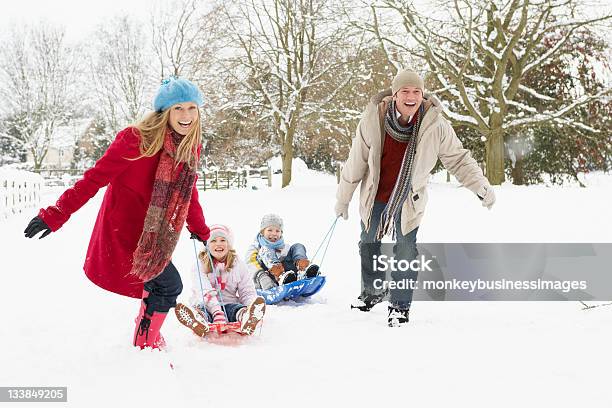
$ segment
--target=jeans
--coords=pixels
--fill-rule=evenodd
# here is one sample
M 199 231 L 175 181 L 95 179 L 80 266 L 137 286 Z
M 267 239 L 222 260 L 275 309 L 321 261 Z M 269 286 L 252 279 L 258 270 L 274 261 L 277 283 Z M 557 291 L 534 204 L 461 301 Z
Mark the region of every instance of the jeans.
M 148 298 L 143 299 L 146 305 L 146 313 L 150 315 L 154 312 L 167 313 L 169 309 L 175 307 L 178 295 L 182 292 L 183 286 L 179 272 L 170 261 L 160 275 L 144 284 L 144 289 L 149 292 Z
M 238 321 L 237 319 L 237 315 L 240 310 L 247 306 L 237 303 L 229 303 L 231 304 L 226 304 L 222 307 L 225 309 L 226 317 L 228 322 L 234 322 Z M 197 308 L 204 312 L 207 318 L 208 322 L 212 322 L 213 318 L 211 314 L 207 311 L 203 305 L 198 305 Z
M 296 261 L 307 258 L 305 245 L 299 243 L 295 243 L 290 248 L 285 258 L 281 262 L 285 271 L 293 271 L 298 272 Z M 261 269 L 254 274 L 253 279 L 257 289 L 267 290 L 277 286 L 278 284 L 271 274 L 264 269 Z M 260 263 L 261 267 L 265 268 L 261 262 Z
M 372 212 L 369 230 L 366 231 L 364 223 L 361 222 L 361 233 L 359 247 L 361 262 L 362 296 L 379 295 L 383 294 L 385 290 L 375 288 L 374 282 L 376 279 L 387 280 L 386 273 L 382 271 L 374 271 L 373 256 L 381 256 L 381 242 L 375 237 L 382 213 L 387 203 L 375 201 Z M 396 260 L 404 260 L 411 261 L 419 255 L 416 245 L 416 239 L 418 227 L 403 236 L 401 232 L 401 216 L 395 221 L 396 237 L 396 242 L 393 248 L 393 255 Z M 410 308 L 413 294 L 413 290 L 409 287 L 404 289 L 389 289 L 389 302 L 396 308 L 406 310 Z M 417 280 L 417 271 L 405 271 L 391 271 L 391 281 L 398 282 L 405 280 Z
M 307 259 L 306 250 L 304 245 L 299 243 L 294 243 L 290 248 L 286 256 L 282 261 L 283 266 L 286 271 L 289 270 L 295 271 L 299 271 L 295 262 L 301 259 Z

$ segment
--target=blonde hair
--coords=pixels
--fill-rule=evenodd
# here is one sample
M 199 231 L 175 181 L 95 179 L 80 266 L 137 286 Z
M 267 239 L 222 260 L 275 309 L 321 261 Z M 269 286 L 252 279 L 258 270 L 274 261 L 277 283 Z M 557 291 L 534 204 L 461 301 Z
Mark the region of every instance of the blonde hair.
M 151 157 L 158 153 L 162 148 L 168 125 L 171 107 L 161 112 L 152 112 L 147 114 L 132 126 L 139 131 L 141 137 L 140 146 L 140 156 L 130 160 L 136 160 L 145 157 Z M 197 157 L 198 147 L 201 143 L 201 127 L 200 114 L 198 109 L 198 116 L 194 125 L 187 135 L 181 141 L 177 149 L 175 159 L 177 164 L 183 162 L 193 169 L 197 168 Z
M 212 258 L 212 255 L 209 256 L 206 250 L 199 253 L 199 257 L 202 262 L 204 268 L 203 272 L 207 274 L 212 272 L 212 270 L 210 262 L 210 258 Z M 236 257 L 236 253 L 234 249 L 229 249 L 228 253 L 226 257 L 226 271 L 230 271 L 234 264 Z

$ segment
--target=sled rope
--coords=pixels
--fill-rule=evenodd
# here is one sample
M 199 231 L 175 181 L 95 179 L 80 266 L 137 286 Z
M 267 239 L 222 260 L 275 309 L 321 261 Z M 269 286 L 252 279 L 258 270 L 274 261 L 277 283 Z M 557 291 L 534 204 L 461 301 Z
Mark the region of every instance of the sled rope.
M 326 233 L 324 237 L 312 258 L 313 262 L 320 250 L 322 246 L 326 243 L 326 245 L 322 255 L 321 260 L 318 265 L 322 267 L 323 262 L 327 252 L 327 250 L 331 241 L 337 222 L 340 217 L 339 216 L 335 218 L 335 219 L 327 233 Z
M 229 322 L 228 316 L 226 312 L 225 306 L 222 295 L 217 274 L 217 270 L 214 265 L 212 256 L 210 251 L 206 245 L 206 251 L 208 256 L 212 271 L 214 280 L 215 282 L 215 287 L 217 291 L 222 308 L 226 321 L 227 322 Z
M 203 288 L 202 278 L 197 254 L 197 250 L 195 240 L 193 240 L 194 252 L 198 278 L 200 287 L 201 294 L 203 302 L 202 304 L 205 309 L 205 298 Z M 222 300 L 222 296 L 217 286 L 216 281 L 216 274 L 214 274 L 215 283 L 216 290 L 219 295 L 223 312 L 227 322 L 227 314 L 225 310 L 225 306 Z M 206 252 L 209 257 L 210 263 L 214 273 L 215 271 L 210 253 L 206 245 Z
M 205 302 L 205 298 L 204 296 L 202 279 L 200 271 L 198 259 L 197 254 L 197 250 L 195 240 L 191 240 L 193 241 L 194 252 L 196 265 L 198 278 L 202 297 L 203 302 L 203 306 Z

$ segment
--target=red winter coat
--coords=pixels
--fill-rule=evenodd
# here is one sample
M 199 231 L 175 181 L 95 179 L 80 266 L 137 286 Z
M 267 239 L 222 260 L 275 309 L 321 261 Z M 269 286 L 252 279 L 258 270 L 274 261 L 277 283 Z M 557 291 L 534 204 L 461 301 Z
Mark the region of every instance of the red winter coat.
M 96 162 L 95 166 L 85 172 L 82 179 L 62 194 L 55 205 L 41 210 L 38 215 L 53 231 L 57 230 L 102 187 L 108 186 L 101 205 L 91 237 L 84 265 L 84 270 L 88 278 L 97 285 L 107 290 L 130 297 L 142 298 L 143 281 L 129 274 L 132 267 L 132 257 L 143 229 L 144 221 L 151 197 L 154 180 L 161 152 L 151 157 L 147 157 L 136 160 L 126 160 L 139 156 L 140 136 L 137 129 L 129 127 L 121 131 L 102 157 Z M 207 240 L 209 236 L 209 229 L 205 222 L 196 187 L 193 183 L 191 200 L 186 222 L 188 230 L 196 234 L 202 239 Z

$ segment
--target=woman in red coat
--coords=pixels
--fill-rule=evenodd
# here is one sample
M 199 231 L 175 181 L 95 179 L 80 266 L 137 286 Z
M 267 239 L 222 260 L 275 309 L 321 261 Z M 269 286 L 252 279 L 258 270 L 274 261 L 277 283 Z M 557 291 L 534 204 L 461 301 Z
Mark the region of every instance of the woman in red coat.
M 209 235 L 195 185 L 197 177 L 196 171 L 201 145 L 201 132 L 199 107 L 202 103 L 201 93 L 193 83 L 185 79 L 170 78 L 161 84 L 154 101 L 155 111 L 147 115 L 136 124 L 121 131 L 94 167 L 85 172 L 83 178 L 62 194 L 55 205 L 41 210 L 23 232 L 30 239 L 43 230 L 41 238 L 58 229 L 101 188 L 107 186 L 91 237 L 84 266 L 85 273 L 92 282 L 105 289 L 122 295 L 142 299 L 134 336 L 134 345 L 142 348 L 149 346 L 156 348 L 163 346 L 163 338 L 159 331 L 170 308 L 175 307 L 177 297 L 182 291 L 181 277 L 170 260 L 185 221 L 192 238 L 205 242 Z

